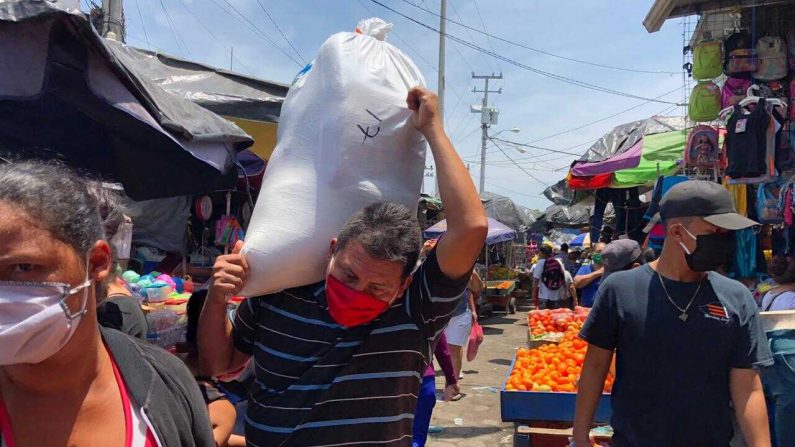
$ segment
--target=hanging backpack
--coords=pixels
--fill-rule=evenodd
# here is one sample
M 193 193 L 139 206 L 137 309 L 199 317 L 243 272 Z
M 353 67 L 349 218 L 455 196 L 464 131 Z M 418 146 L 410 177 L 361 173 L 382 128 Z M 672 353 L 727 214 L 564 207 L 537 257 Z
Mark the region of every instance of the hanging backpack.
M 737 78 L 730 77 L 726 79 L 722 88 L 722 108 L 730 107 L 737 104 L 747 96 L 747 90 L 752 84 L 751 79 Z
M 548 258 L 544 260 L 544 266 L 542 272 L 541 280 L 545 287 L 554 292 L 564 286 L 565 280 L 565 276 L 562 264 L 556 258 Z
M 757 80 L 772 81 L 782 79 L 786 77 L 788 72 L 787 51 L 787 46 L 781 37 L 765 36 L 758 39 L 756 49 L 758 64 L 756 72 L 754 76 Z
M 763 183 L 758 186 L 756 206 L 757 206 L 757 218 L 760 223 L 765 224 L 774 224 L 783 223 L 783 218 L 779 211 L 779 196 L 781 185 L 779 182 Z
M 756 51 L 753 47 L 751 36 L 745 32 L 736 32 L 728 37 L 724 43 L 724 73 L 729 76 L 738 77 L 751 78 L 757 70 L 757 62 Z
M 715 78 L 721 75 L 722 71 L 723 53 L 723 48 L 721 42 L 717 41 L 705 41 L 696 45 L 693 51 L 692 74 L 693 78 L 697 80 L 707 80 Z
M 721 91 L 714 82 L 710 81 L 700 82 L 693 88 L 690 97 L 689 106 L 688 108 L 690 119 L 697 122 L 704 122 L 711 121 L 717 118 L 720 112 L 722 99 L 721 95 Z
M 685 149 L 685 165 L 688 167 L 717 169 L 720 163 L 720 152 L 718 132 L 713 126 L 704 125 L 697 125 L 690 131 Z

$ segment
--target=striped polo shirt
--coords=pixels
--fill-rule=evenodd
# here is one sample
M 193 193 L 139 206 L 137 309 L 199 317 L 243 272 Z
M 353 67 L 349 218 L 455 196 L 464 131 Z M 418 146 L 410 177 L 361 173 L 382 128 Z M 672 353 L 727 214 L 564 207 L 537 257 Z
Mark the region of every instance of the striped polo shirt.
M 470 275 L 454 280 L 445 276 L 439 268 L 434 250 L 413 275 L 413 280 L 403 297 L 371 323 L 351 328 L 339 326 L 328 313 L 323 282 L 243 301 L 235 315 L 233 336 L 236 349 L 254 357 L 255 380 L 250 390 L 245 436 L 249 445 L 262 447 L 339 446 L 411 446 L 413 417 L 422 374 L 432 354 L 432 342 L 447 324 L 467 285 Z

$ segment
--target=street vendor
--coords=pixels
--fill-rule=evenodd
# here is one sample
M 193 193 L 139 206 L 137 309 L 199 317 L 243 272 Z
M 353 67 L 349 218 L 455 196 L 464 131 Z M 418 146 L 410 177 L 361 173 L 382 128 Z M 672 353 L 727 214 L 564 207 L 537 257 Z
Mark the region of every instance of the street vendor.
M 394 203 L 373 203 L 351 217 L 330 244 L 327 280 L 262 297 L 247 298 L 239 307 L 232 323 L 227 317 L 227 297 L 239 292 L 247 278 L 248 267 L 239 243 L 231 255 L 217 258 L 209 294 L 201 316 L 199 336 L 200 359 L 206 373 L 217 375 L 236 368 L 251 358 L 255 365 L 255 382 L 251 390 L 246 421 L 246 437 L 250 445 L 275 446 L 411 445 L 414 413 L 422 376 L 432 355 L 432 344 L 448 322 L 465 291 L 475 261 L 484 244 L 487 231 L 487 218 L 469 174 L 443 130 L 437 96 L 424 88 L 412 88 L 406 100 L 413 113 L 412 123 L 428 140 L 437 167 L 439 188 L 448 218 L 448 230 L 417 269 L 421 240 L 416 211 Z
M 735 232 L 758 224 L 736 212 L 729 193 L 719 184 L 706 181 L 687 181 L 672 187 L 660 203 L 660 215 L 666 227 L 665 243 L 659 260 L 628 271 L 619 271 L 604 279 L 580 337 L 589 343 L 579 384 L 574 430 L 574 443 L 579 447 L 591 445 L 588 437 L 595 412 L 613 356 L 616 351 L 615 381 L 611 398 L 612 410 L 613 446 L 686 446 L 727 447 L 734 434 L 731 403 L 748 447 L 770 446 L 770 440 L 764 396 L 757 368 L 773 364 L 756 305 L 747 287 L 713 271 L 733 258 L 735 250 Z
M 106 280 L 111 263 L 111 254 L 95 199 L 88 192 L 84 181 L 66 168 L 51 164 L 24 162 L 0 165 L 0 446 L 182 446 L 214 446 L 206 409 L 198 388 L 186 367 L 168 352 L 112 329 L 99 328 L 96 311 L 99 285 Z

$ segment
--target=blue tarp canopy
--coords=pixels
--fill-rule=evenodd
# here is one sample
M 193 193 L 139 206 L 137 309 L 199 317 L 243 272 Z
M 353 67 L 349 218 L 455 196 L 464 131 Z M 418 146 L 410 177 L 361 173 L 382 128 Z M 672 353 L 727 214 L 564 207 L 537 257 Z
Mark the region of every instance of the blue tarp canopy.
M 487 244 L 490 245 L 516 239 L 516 231 L 492 218 L 488 218 L 488 227 Z M 446 220 L 443 220 L 427 229 L 424 233 L 425 238 L 428 239 L 437 238 L 447 231 L 447 224 Z

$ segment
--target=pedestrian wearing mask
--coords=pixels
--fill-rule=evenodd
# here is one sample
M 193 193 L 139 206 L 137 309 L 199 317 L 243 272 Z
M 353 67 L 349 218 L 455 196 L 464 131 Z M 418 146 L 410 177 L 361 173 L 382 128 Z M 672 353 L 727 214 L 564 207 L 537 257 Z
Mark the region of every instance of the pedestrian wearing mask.
M 573 280 L 573 284 L 576 289 L 580 290 L 581 295 L 580 306 L 589 307 L 593 307 L 594 298 L 601 282 L 604 271 L 602 263 L 602 253 L 606 244 L 602 243 L 598 243 L 594 245 L 593 253 L 591 258 L 592 262 L 584 265 L 579 269 Z
M 702 181 L 687 181 L 674 186 L 660 202 L 660 215 L 666 227 L 665 245 L 659 260 L 631 270 L 613 273 L 602 282 L 593 307 L 580 335 L 589 344 L 579 384 L 574 431 L 574 444 L 578 447 L 590 445 L 589 434 L 594 414 L 614 352 L 616 356 L 616 376 L 611 398 L 612 408 L 613 446 L 684 446 L 727 447 L 733 436 L 732 407 L 749 447 L 765 447 L 770 445 L 765 401 L 757 368 L 773 364 L 756 305 L 749 291 L 741 284 L 713 271 L 733 258 L 735 247 L 734 231 L 758 224 L 736 213 L 729 193 L 717 183 Z
M 239 305 L 233 324 L 227 316 L 227 299 L 242 290 L 249 271 L 239 243 L 232 254 L 218 258 L 201 318 L 198 339 L 200 359 L 205 374 L 213 376 L 236 369 L 251 358 L 254 363 L 255 379 L 250 395 L 246 422 L 246 441 L 253 446 L 343 446 L 356 445 L 411 446 L 414 414 L 423 373 L 431 360 L 433 344 L 449 320 L 466 289 L 474 263 L 485 242 L 488 226 L 482 203 L 464 165 L 443 130 L 436 95 L 426 89 L 413 88 L 406 101 L 413 112 L 412 123 L 427 138 L 437 166 L 440 193 L 447 215 L 448 230 L 417 268 L 422 240 L 415 209 L 392 203 L 375 203 L 354 214 L 330 243 L 326 281 L 260 297 L 250 297 Z
M 214 446 L 207 412 L 197 386 L 186 367 L 175 357 L 161 349 L 114 330 L 99 327 L 96 314 L 98 286 L 108 278 L 111 261 L 111 251 L 105 237 L 96 201 L 89 193 L 84 182 L 67 169 L 54 165 L 25 162 L 0 166 L 0 445 L 21 447 L 78 446 L 143 447 L 166 446 Z

